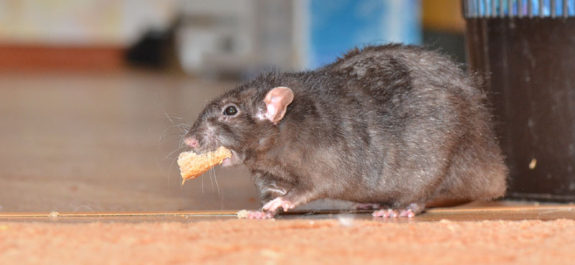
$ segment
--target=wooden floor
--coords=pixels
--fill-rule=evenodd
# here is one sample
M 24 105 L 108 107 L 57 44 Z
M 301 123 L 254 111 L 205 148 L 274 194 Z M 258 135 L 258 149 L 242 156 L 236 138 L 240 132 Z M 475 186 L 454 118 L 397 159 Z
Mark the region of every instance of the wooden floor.
M 182 186 L 175 161 L 181 149 L 181 136 L 209 99 L 234 85 L 230 83 L 200 81 L 187 77 L 147 72 L 97 73 L 58 73 L 22 73 L 0 74 L 0 212 L 47 212 L 140 211 L 217 210 L 257 207 L 254 186 L 245 168 L 218 169 Z
M 235 84 L 195 80 L 191 77 L 145 72 L 108 73 L 16 73 L 0 75 L 0 220 L 49 220 L 69 221 L 114 220 L 136 221 L 159 220 L 191 221 L 208 218 L 235 218 L 235 212 L 240 209 L 256 209 L 258 204 L 252 179 L 243 167 L 225 169 L 220 168 L 182 186 L 175 160 L 181 149 L 181 136 L 209 99 Z M 474 204 L 453 208 L 435 208 L 414 219 L 422 221 L 447 219 L 458 220 L 483 219 L 540 219 L 573 218 L 575 209 L 572 205 L 539 205 L 514 202 L 497 202 L 485 204 Z M 285 215 L 279 218 L 336 218 L 340 212 L 322 210 L 310 215 Z M 320 202 L 306 209 L 348 209 L 350 204 L 334 202 Z M 366 213 L 354 213 L 358 218 L 372 218 Z
M 402 223 L 409 222 L 424 222 L 448 220 L 453 221 L 475 221 L 498 220 L 516 221 L 523 220 L 541 220 L 545 221 L 561 219 L 568 219 L 575 220 L 575 204 L 542 204 L 530 202 L 504 201 L 494 202 L 477 202 L 455 207 L 429 209 L 424 213 L 413 218 L 372 218 L 369 211 L 317 209 L 313 210 L 301 210 L 282 214 L 276 217 L 277 220 L 308 219 L 334 219 L 342 221 L 348 218 Z M 237 219 L 237 210 L 215 210 L 193 211 L 160 211 L 152 212 L 148 211 L 128 212 L 24 212 L 0 213 L 0 222 L 23 221 L 67 223 L 72 222 L 163 222 L 167 221 L 186 222 L 233 219 Z

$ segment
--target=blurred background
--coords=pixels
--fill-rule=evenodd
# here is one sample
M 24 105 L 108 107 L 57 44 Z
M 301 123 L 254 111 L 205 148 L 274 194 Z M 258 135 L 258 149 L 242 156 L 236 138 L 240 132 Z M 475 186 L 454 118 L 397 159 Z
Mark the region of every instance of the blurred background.
M 245 168 L 220 168 L 182 186 L 175 159 L 183 149 L 181 138 L 202 108 L 211 98 L 264 71 L 277 70 L 286 71 L 311 70 L 330 62 L 350 48 L 397 42 L 422 45 L 442 51 L 463 65 L 465 59 L 463 31 L 465 26 L 459 0 L 127 0 L 0 0 L 0 211 L 158 211 L 255 208 L 259 206 L 253 181 Z

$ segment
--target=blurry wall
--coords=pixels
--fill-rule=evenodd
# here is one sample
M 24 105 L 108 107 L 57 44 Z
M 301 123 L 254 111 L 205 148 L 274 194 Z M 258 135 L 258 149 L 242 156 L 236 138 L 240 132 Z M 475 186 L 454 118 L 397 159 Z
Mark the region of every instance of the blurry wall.
M 183 2 L 180 16 L 182 22 L 176 32 L 179 57 L 186 72 L 204 75 L 218 75 L 222 73 L 234 73 L 240 76 L 249 76 L 260 71 L 269 69 L 290 70 L 313 69 L 333 61 L 351 48 L 395 42 L 417 44 L 421 43 L 420 16 L 420 0 L 240 0 L 236 1 L 222 0 L 205 1 L 199 0 L 188 0 Z
M 305 31 L 309 32 L 306 37 L 308 38 L 308 48 L 304 63 L 305 68 L 315 68 L 330 63 L 336 58 L 352 48 L 370 45 L 378 45 L 392 43 L 421 44 L 420 15 L 420 0 L 364 0 L 360 1 L 350 0 L 310 0 L 302 11 L 308 15 L 308 23 L 303 25 Z
M 134 41 L 146 28 L 153 27 L 162 28 L 169 24 L 175 8 L 176 0 L 0 0 L 0 44 L 67 45 L 127 45 Z
M 38 65 L 48 69 L 60 66 L 73 69 L 94 67 L 100 69 L 109 69 L 122 64 L 127 48 L 130 62 L 154 64 L 160 68 L 165 67 L 165 57 L 175 58 L 172 63 L 188 74 L 217 77 L 228 76 L 248 78 L 264 70 L 291 70 L 312 69 L 330 62 L 351 48 L 395 42 L 422 44 L 434 48 L 440 48 L 459 61 L 464 60 L 462 31 L 463 27 L 458 0 L 212 0 L 0 0 L 0 69 L 11 69 L 19 66 Z
M 461 13 L 461 0 L 422 0 L 422 7 L 423 11 L 422 16 L 422 21 L 423 25 L 426 30 L 446 31 L 453 32 L 463 32 L 465 26 L 465 22 Z
M 424 45 L 430 48 L 439 50 L 448 55 L 453 59 L 460 63 L 464 67 L 465 60 L 466 62 L 464 32 L 465 22 L 461 13 L 461 0 L 422 0 L 422 21 L 423 33 L 422 37 Z
M 0 70 L 5 71 L 35 70 L 50 71 L 86 71 L 117 71 L 125 68 L 124 52 L 126 47 L 136 42 L 142 34 L 151 28 L 162 29 L 170 24 L 177 5 L 177 0 L 0 0 Z

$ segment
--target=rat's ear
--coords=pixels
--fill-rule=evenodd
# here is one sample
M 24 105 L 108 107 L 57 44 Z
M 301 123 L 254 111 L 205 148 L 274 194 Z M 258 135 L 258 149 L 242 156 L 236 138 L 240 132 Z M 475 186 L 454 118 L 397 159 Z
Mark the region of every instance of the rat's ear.
M 265 118 L 272 122 L 273 124 L 277 124 L 284 116 L 286 112 L 287 107 L 293 100 L 294 96 L 293 92 L 290 88 L 286 87 L 275 87 L 268 92 L 265 97 L 264 102 L 266 106 Z

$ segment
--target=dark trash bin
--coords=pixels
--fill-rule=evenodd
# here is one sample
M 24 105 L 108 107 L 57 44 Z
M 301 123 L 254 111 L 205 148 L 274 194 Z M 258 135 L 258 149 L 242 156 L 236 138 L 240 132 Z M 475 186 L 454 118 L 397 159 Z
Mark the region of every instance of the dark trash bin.
M 466 37 L 469 69 L 484 78 L 484 84 L 494 111 L 497 132 L 510 170 L 509 186 L 507 195 L 511 198 L 562 201 L 575 201 L 575 0 L 463 0 L 463 11 L 467 24 Z

